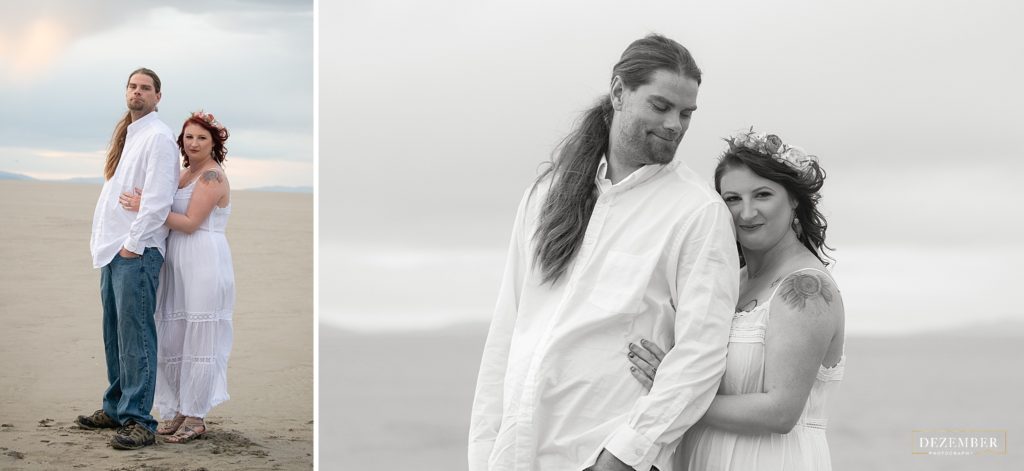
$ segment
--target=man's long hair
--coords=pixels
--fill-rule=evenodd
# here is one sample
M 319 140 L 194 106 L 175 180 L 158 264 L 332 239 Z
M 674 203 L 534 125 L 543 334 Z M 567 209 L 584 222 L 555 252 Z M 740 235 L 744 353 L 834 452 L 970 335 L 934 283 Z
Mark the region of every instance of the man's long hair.
M 556 156 L 536 180 L 534 187 L 547 177 L 551 178 L 550 190 L 543 204 L 534 238 L 536 243 L 534 257 L 541 267 L 543 282 L 553 284 L 564 275 L 570 263 L 578 252 L 598 196 L 594 181 L 601 158 L 608 153 L 613 110 L 610 96 L 604 95 L 585 112 L 569 135 L 564 138 L 555 152 Z M 612 70 L 612 78 L 618 76 L 626 88 L 633 90 L 648 83 L 657 70 L 667 70 L 694 79 L 700 84 L 701 72 L 689 51 L 676 41 L 657 34 L 651 34 L 630 44 Z
M 132 117 L 129 110 L 118 123 L 115 127 L 107 154 L 104 172 L 105 180 L 110 180 L 113 176 L 119 163 L 126 139 L 128 126 L 132 123 Z M 135 74 L 143 74 L 152 78 L 155 92 L 160 94 L 161 86 L 161 81 L 155 72 L 147 68 L 140 68 L 133 71 L 128 78 L 128 82 Z

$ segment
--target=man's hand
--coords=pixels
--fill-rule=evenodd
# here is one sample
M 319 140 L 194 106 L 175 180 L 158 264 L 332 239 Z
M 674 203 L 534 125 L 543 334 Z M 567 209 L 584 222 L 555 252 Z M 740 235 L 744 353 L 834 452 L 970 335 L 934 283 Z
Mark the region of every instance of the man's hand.
M 119 254 L 122 258 L 129 259 L 136 258 L 140 257 L 140 255 L 130 251 L 123 247 L 119 250 Z
M 608 451 L 606 449 L 601 451 L 594 465 L 586 471 L 634 471 L 634 469 L 621 461 Z

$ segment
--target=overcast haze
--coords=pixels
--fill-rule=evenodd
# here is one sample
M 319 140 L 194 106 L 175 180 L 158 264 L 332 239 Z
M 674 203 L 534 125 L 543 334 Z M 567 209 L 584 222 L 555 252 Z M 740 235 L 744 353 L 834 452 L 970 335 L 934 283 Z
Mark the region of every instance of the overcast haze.
M 830 244 L 838 248 L 836 275 L 843 288 L 852 331 L 910 330 L 1019 316 L 1019 309 L 1002 302 L 999 296 L 1014 289 L 1012 266 L 1021 263 L 1018 180 L 1024 173 L 1020 145 L 1024 44 L 1022 7 L 1016 2 L 637 2 L 432 3 L 410 5 L 384 1 L 370 4 L 321 4 L 321 17 L 342 20 L 321 30 L 321 136 L 321 319 L 341 325 L 432 325 L 442 318 L 488 318 L 517 200 L 574 119 L 607 89 L 611 69 L 628 42 L 654 31 L 678 40 L 692 51 L 704 73 L 696 114 L 677 156 L 709 180 L 725 134 L 753 124 L 819 156 L 829 176 L 823 191 Z
M 313 185 L 313 6 L 311 1 L 108 1 L 102 2 L 36 1 L 5 4 L 0 22 L 0 146 L 0 170 L 46 179 L 101 176 L 104 154 L 114 125 L 125 111 L 124 89 L 128 73 L 141 66 L 156 70 L 164 85 L 158 114 L 176 132 L 190 111 L 202 109 L 212 113 L 231 130 L 227 168 L 235 188 Z

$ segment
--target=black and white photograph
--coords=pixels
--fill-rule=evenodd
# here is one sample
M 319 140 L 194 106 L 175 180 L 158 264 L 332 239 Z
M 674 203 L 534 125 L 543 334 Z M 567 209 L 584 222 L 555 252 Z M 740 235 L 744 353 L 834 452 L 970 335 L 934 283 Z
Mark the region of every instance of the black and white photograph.
M 359 469 L 375 465 L 452 470 L 689 470 L 1019 469 L 1023 462 L 1012 444 L 1024 431 L 1017 391 L 1024 377 L 1011 363 L 1021 356 L 1024 332 L 1013 267 L 1024 261 L 1018 240 L 1017 180 L 1024 172 L 1016 148 L 1024 73 L 1020 5 L 999 1 L 933 3 L 915 1 L 836 3 L 784 2 L 388 2 L 320 6 L 319 321 L 319 463 L 322 468 Z

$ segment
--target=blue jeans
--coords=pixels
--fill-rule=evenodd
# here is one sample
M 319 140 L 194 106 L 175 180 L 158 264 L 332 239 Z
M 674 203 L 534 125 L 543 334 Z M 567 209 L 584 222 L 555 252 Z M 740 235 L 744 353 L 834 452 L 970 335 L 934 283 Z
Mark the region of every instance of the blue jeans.
M 129 259 L 116 255 L 110 263 L 102 268 L 100 285 L 103 310 L 103 332 L 106 362 L 109 385 L 103 397 L 103 409 L 107 415 L 123 425 L 131 421 L 155 431 L 157 422 L 151 415 L 154 397 L 157 362 L 157 340 L 154 316 L 156 307 L 156 294 L 163 257 L 156 248 L 147 247 L 142 256 Z

